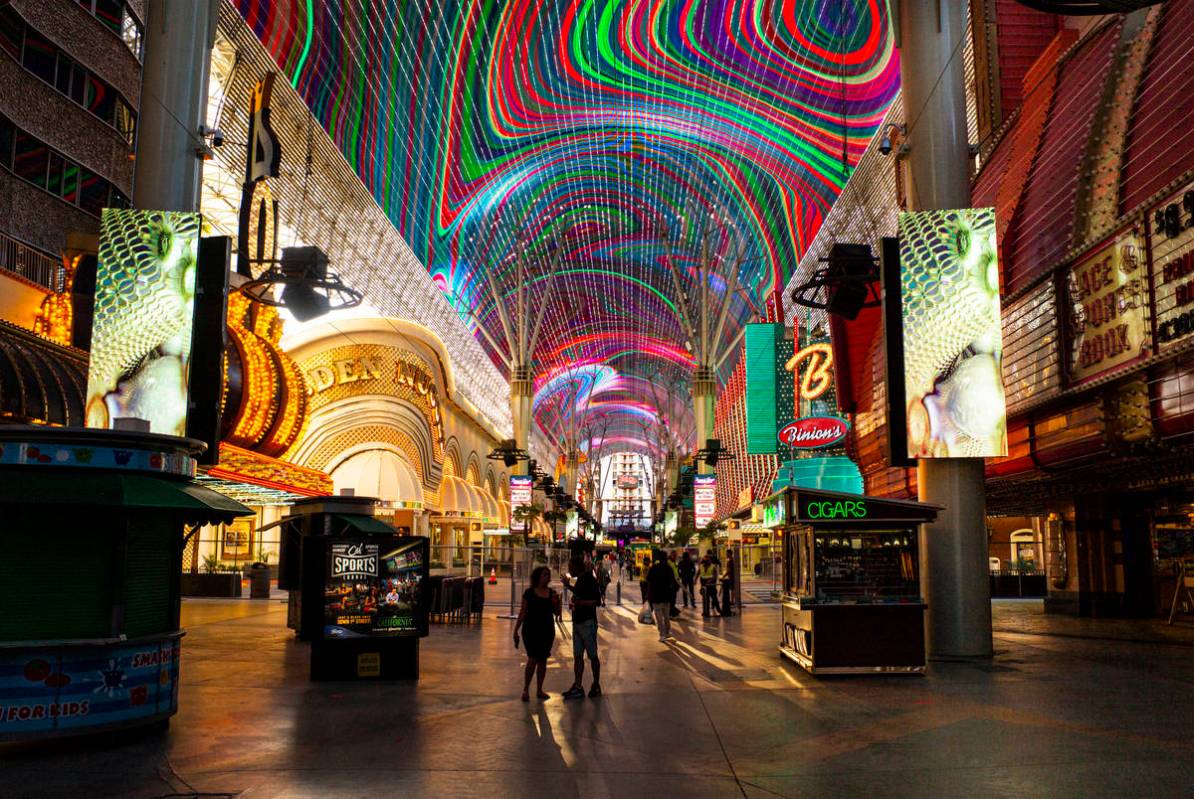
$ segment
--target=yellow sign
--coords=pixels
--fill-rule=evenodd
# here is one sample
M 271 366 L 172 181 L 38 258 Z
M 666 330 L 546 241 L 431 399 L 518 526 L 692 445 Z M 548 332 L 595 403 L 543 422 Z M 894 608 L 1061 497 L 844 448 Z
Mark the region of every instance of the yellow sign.
M 1111 244 L 1072 265 L 1067 278 L 1069 308 L 1068 321 L 1070 345 L 1068 366 L 1071 381 L 1080 381 L 1129 363 L 1149 353 L 1147 278 L 1144 266 L 1144 253 L 1134 226 L 1119 236 Z
M 380 677 L 381 672 L 380 653 L 372 652 L 359 653 L 357 657 L 357 677 Z
M 821 396 L 832 386 L 833 376 L 832 370 L 833 356 L 831 343 L 819 342 L 808 345 L 797 352 L 785 365 L 786 370 L 793 372 L 794 376 L 800 375 L 799 367 L 806 359 L 810 363 L 799 380 L 796 395 L 796 413 L 799 417 L 799 403 L 801 399 L 813 400 Z

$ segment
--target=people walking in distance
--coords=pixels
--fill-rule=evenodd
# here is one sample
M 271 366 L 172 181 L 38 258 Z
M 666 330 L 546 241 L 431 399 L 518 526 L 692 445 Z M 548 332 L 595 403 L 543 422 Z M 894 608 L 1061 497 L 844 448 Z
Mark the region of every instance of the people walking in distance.
M 706 552 L 701 559 L 698 571 L 698 576 L 702 598 L 702 617 L 710 617 L 711 609 L 720 614 L 721 611 L 717 596 L 717 568 L 710 554 Z
M 649 601 L 649 594 L 647 577 L 651 563 L 650 560 L 644 559 L 641 566 L 638 567 L 638 573 L 642 602 L 646 605 Z
M 594 698 L 601 695 L 600 678 L 600 664 L 597 645 L 597 608 L 601 598 L 601 590 L 591 561 L 586 557 L 572 557 L 569 566 L 569 573 L 571 577 L 572 599 L 571 603 L 574 665 L 574 685 L 562 695 L 566 699 L 584 698 L 583 679 L 585 669 L 584 654 L 588 655 L 593 677 L 588 696 Z
M 676 599 L 679 593 L 681 583 L 678 565 L 677 551 L 673 550 L 668 553 L 668 564 L 673 574 L 675 589 L 672 594 L 670 608 L 670 618 L 676 618 L 681 614 L 676 604 Z
M 547 566 L 538 566 L 531 574 L 530 585 L 523 594 L 521 606 L 514 628 L 513 640 L 516 649 L 520 642 L 520 630 L 522 631 L 527 659 L 524 676 L 524 689 L 521 696 L 522 701 L 529 701 L 529 689 L 532 675 L 537 674 L 537 697 L 542 700 L 550 697 L 543 689 L 547 663 L 555 639 L 555 624 L 562 611 L 560 596 L 550 587 L 551 571 Z
M 677 587 L 673 571 L 663 551 L 656 551 L 655 561 L 647 575 L 648 583 L 648 596 L 659 634 L 659 639 L 662 643 L 671 635 L 670 630 L 671 609 L 674 601 L 674 594 Z
M 726 617 L 733 616 L 734 592 L 736 577 L 734 557 L 732 551 L 727 549 L 725 564 L 721 581 L 722 596 L 721 603 L 721 615 Z
M 610 561 L 605 555 L 598 559 L 597 566 L 597 577 L 600 590 L 600 603 L 603 607 L 606 603 L 608 586 L 612 579 Z
M 694 590 L 697 568 L 690 551 L 686 549 L 680 559 L 678 567 L 683 599 L 683 607 L 696 607 Z

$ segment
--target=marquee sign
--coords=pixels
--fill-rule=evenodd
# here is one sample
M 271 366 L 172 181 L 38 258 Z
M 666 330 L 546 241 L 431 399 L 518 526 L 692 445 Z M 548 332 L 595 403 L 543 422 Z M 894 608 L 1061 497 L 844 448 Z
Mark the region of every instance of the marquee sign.
M 693 479 L 694 492 L 693 497 L 694 521 L 698 529 L 706 526 L 713 521 L 716 515 L 716 475 L 695 475 Z
M 276 259 L 278 220 L 278 205 L 271 193 L 268 179 L 279 175 L 281 147 L 270 123 L 270 102 L 276 73 L 270 72 L 257 83 L 250 97 L 249 112 L 249 128 L 246 147 L 246 169 L 238 222 L 238 273 L 251 278 L 251 264 Z
M 1074 263 L 1065 275 L 1066 316 L 1068 336 L 1067 366 L 1070 382 L 1079 383 L 1128 365 L 1150 354 L 1151 345 L 1148 327 L 1148 289 L 1144 254 L 1137 228 L 1133 226 L 1112 239 L 1104 246 Z
M 1194 183 L 1190 183 L 1160 203 L 1149 215 L 1149 243 L 1152 259 L 1152 280 L 1155 307 L 1157 344 L 1161 352 L 1166 352 L 1190 338 L 1194 331 Z

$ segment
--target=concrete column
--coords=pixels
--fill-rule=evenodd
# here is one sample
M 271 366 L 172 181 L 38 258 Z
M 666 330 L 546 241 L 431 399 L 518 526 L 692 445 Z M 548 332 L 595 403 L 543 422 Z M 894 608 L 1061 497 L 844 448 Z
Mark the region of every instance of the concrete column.
M 199 209 L 202 160 L 195 153 L 204 142 L 199 133 L 207 105 L 209 67 L 217 20 L 218 0 L 195 0 L 191 2 L 168 2 L 164 0 L 148 0 L 140 110 L 138 121 L 133 199 L 137 208 L 179 211 L 195 211 Z
M 898 4 L 902 92 L 908 124 L 910 207 L 917 210 L 964 208 L 971 206 L 962 51 L 966 33 L 964 0 L 904 0 Z M 920 459 L 918 465 L 919 500 L 945 506 L 936 523 L 925 526 L 921 544 L 922 583 L 928 606 L 927 641 L 931 657 L 981 657 L 992 653 L 983 459 Z
M 712 369 L 706 365 L 697 368 L 693 378 L 692 390 L 695 422 L 696 438 L 695 449 L 698 450 L 704 447 L 706 441 L 714 436 L 715 416 L 716 380 Z M 714 470 L 703 462 L 698 464 L 698 474 L 711 474 Z
M 532 421 L 533 380 L 529 366 L 514 366 L 510 387 L 511 407 L 514 437 L 517 448 L 529 452 L 529 439 Z M 527 474 L 528 466 L 526 461 L 521 461 L 514 469 L 516 474 Z M 544 464 L 545 470 L 551 466 Z

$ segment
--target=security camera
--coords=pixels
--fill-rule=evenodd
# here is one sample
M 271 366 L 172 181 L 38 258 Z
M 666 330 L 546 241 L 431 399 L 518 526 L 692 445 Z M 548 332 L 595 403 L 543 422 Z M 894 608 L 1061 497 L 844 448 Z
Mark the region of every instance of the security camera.
M 212 139 L 211 144 L 213 148 L 218 148 L 224 145 L 225 139 L 225 135 L 223 131 L 219 129 L 214 129 L 212 132 Z
M 906 124 L 888 123 L 885 128 L 879 143 L 879 152 L 885 157 L 890 155 L 894 148 L 892 137 L 893 130 L 899 133 L 901 139 L 905 138 L 907 134 L 907 128 Z M 901 144 L 900 149 L 901 154 L 905 153 L 907 148 L 907 144 Z

